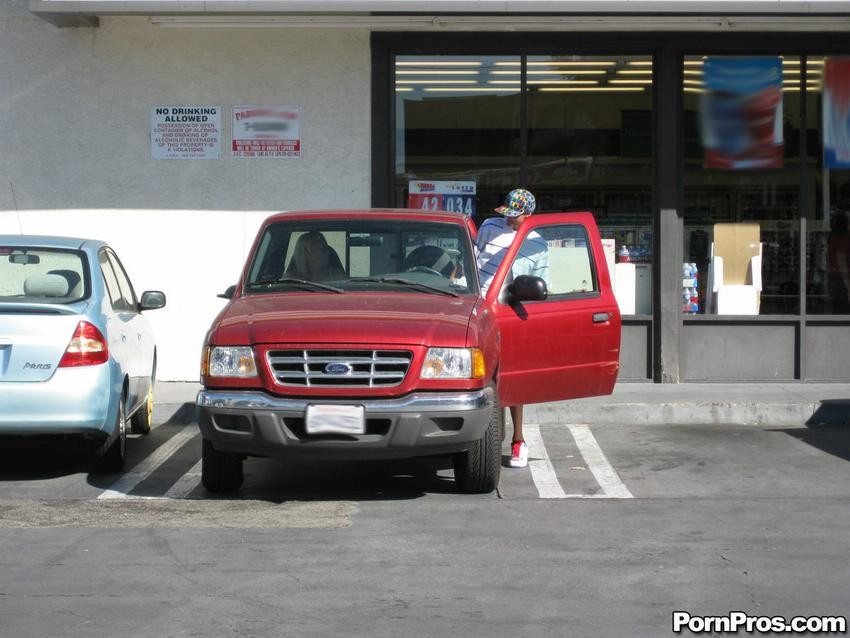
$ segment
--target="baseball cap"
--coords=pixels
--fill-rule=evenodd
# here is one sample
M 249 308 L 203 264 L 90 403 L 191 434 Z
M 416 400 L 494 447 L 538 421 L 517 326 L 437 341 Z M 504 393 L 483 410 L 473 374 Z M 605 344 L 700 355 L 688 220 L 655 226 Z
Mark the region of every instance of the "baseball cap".
M 496 212 L 507 217 L 517 217 L 522 215 L 531 214 L 534 212 L 536 205 L 536 199 L 530 191 L 523 189 L 514 189 L 508 193 L 504 205 L 495 209 Z

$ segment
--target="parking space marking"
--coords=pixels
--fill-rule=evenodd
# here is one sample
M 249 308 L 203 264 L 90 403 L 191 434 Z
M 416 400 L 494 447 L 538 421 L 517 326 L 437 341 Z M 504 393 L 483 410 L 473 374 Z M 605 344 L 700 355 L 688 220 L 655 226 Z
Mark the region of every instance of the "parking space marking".
M 159 447 L 150 455 L 134 467 L 132 471 L 125 474 L 97 497 L 100 500 L 133 498 L 128 495 L 132 490 L 136 486 L 149 476 L 173 454 L 189 440 L 199 433 L 197 426 L 192 424 L 184 427 Z
M 196 464 L 191 467 L 165 494 L 163 498 L 178 499 L 185 498 L 199 485 L 201 476 L 202 462 L 200 459 Z
M 529 458 L 528 466 L 533 480 L 538 491 L 540 498 L 567 498 L 560 484 L 542 439 L 539 424 L 526 424 L 523 428 L 523 435 L 528 446 Z
M 609 462 L 592 433 L 588 425 L 580 424 L 570 424 L 568 427 L 578 447 L 581 454 L 603 491 L 605 496 L 609 498 L 634 498 L 633 496 Z
M 526 424 L 523 428 L 524 437 L 529 448 L 529 458 L 528 467 L 535 486 L 541 499 L 587 499 L 634 498 L 617 473 L 608 461 L 587 425 L 568 425 L 567 427 L 576 444 L 581 455 L 602 490 L 600 494 L 579 494 L 565 493 L 549 456 L 538 424 Z

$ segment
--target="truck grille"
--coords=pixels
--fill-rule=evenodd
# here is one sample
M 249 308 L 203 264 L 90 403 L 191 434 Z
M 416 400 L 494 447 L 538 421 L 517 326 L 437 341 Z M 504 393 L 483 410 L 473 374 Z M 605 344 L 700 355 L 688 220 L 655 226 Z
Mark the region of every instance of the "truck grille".
M 269 350 L 266 356 L 271 371 L 277 383 L 284 385 L 307 387 L 349 387 L 353 388 L 392 387 L 402 383 L 412 360 L 412 353 L 408 351 L 368 350 Z

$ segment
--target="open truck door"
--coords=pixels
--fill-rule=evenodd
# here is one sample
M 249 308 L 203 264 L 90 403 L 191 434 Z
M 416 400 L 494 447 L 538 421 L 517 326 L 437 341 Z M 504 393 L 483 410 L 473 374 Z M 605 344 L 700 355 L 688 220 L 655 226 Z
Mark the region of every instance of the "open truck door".
M 522 224 L 487 292 L 486 303 L 495 315 L 501 336 L 501 349 L 498 382 L 499 402 L 505 406 L 536 403 L 610 394 L 618 375 L 621 321 L 597 227 L 591 213 L 534 214 Z M 535 273 L 541 277 L 529 276 L 529 272 Z

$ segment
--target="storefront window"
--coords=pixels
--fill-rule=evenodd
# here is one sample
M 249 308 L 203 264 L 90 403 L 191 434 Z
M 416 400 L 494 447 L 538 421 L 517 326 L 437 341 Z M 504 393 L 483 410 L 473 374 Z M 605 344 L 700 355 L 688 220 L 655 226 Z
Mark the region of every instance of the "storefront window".
M 520 141 L 521 114 L 519 72 L 520 56 L 424 56 L 396 56 L 395 63 L 395 205 L 401 206 L 445 208 L 477 214 L 481 211 L 491 211 L 500 204 L 507 191 L 520 183 L 521 148 Z
M 800 310 L 800 268 L 799 133 L 801 105 L 801 58 L 784 56 L 705 56 L 685 56 L 683 84 L 684 122 L 684 221 L 683 312 L 693 314 L 750 315 L 798 314 Z
M 850 99 L 850 57 L 830 56 L 809 56 L 807 60 L 807 189 L 810 213 L 807 228 L 807 313 L 819 315 L 828 314 L 850 315 L 850 234 L 847 229 L 850 211 Z
M 535 194 L 540 210 L 593 212 L 603 237 L 614 242 L 605 244 L 616 254 L 612 276 L 621 310 L 626 315 L 651 315 L 651 274 L 653 251 L 651 197 L 652 178 L 652 136 L 653 76 L 652 59 L 646 56 L 601 55 L 597 56 L 552 55 L 527 57 L 528 116 L 528 185 Z M 515 67 L 515 82 L 519 83 L 519 68 Z

